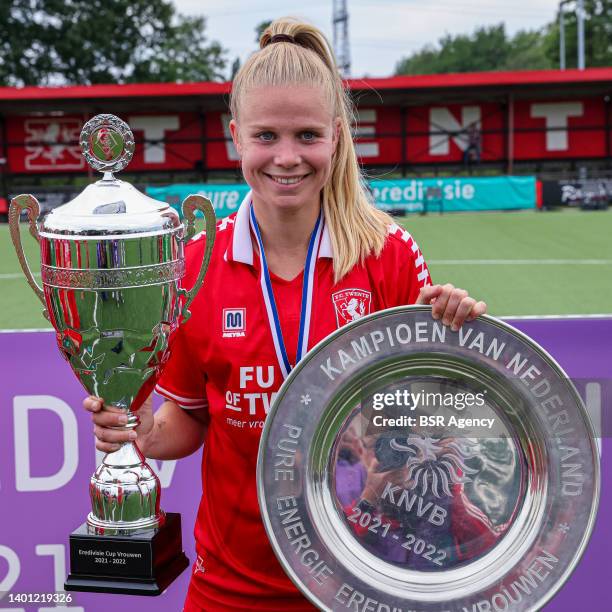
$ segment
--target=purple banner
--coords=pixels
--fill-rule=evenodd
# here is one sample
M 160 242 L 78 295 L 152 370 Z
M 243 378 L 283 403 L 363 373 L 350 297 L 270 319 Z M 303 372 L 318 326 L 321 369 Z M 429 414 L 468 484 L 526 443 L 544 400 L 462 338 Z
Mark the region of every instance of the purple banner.
M 68 535 L 83 522 L 89 510 L 88 483 L 97 463 L 90 418 L 81 407 L 84 391 L 58 352 L 51 332 L 0 332 L 0 528 L 0 611 L 21 610 L 44 612 L 56 608 L 54 603 L 21 603 L 14 599 L 17 594 L 51 594 L 62 591 L 68 567 Z M 582 379 L 579 391 L 584 394 L 586 385 L 592 392 L 585 400 L 594 415 L 604 411 L 596 380 L 612 380 L 612 321 L 611 317 L 587 319 L 526 319 L 509 321 L 543 346 L 560 364 L 571 377 Z M 579 609 L 601 610 L 607 598 L 609 574 L 609 548 L 612 543 L 612 496 L 606 484 L 612 477 L 610 461 L 612 440 L 604 438 L 602 460 L 602 494 L 597 524 L 585 554 L 569 580 L 547 607 L 547 611 L 562 612 Z M 179 461 L 150 462 L 159 475 L 163 488 L 162 506 L 164 510 L 182 513 L 184 550 L 193 563 L 195 557 L 192 532 L 201 488 L 199 453 Z M 190 574 L 189 568 L 159 598 L 71 592 L 72 601 L 60 610 L 91 612 L 107 608 L 117 612 L 168 612 L 181 610 Z

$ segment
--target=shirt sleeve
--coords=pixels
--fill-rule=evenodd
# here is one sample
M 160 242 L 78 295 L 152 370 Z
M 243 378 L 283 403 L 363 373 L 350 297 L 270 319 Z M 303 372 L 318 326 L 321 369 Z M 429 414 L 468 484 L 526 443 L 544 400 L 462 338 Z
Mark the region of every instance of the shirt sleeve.
M 422 288 L 431 284 L 431 277 L 424 257 L 417 243 L 410 233 L 396 224 L 392 224 L 389 229 L 389 239 L 393 244 L 395 267 L 393 275 L 396 292 L 395 305 L 407 305 L 415 303 Z
M 170 340 L 170 356 L 164 367 L 155 389 L 157 393 L 173 401 L 185 409 L 194 409 L 209 408 L 206 393 L 206 376 L 200 365 L 193 335 L 190 331 L 190 326 L 194 319 L 190 319 L 179 326 Z M 205 235 L 203 231 L 193 238 L 187 245 L 185 249 L 186 272 L 183 282 L 183 287 L 190 287 L 194 284 L 199 268 L 205 243 Z
M 155 387 L 157 393 L 173 401 L 185 409 L 193 409 L 208 408 L 205 386 L 205 378 L 204 373 L 200 371 L 190 348 L 188 335 L 183 324 L 175 333 L 171 343 L 170 356 Z

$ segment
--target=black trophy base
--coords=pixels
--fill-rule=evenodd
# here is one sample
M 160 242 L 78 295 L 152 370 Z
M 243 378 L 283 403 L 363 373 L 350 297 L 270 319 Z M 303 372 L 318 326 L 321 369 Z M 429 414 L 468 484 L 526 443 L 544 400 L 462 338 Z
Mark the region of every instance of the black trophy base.
M 152 596 L 161 594 L 182 572 L 190 564 L 182 549 L 181 524 L 180 514 L 167 512 L 165 523 L 161 528 L 131 535 L 97 535 L 88 533 L 87 524 L 82 525 L 70 535 L 70 559 L 71 571 L 65 582 L 65 591 L 102 592 Z

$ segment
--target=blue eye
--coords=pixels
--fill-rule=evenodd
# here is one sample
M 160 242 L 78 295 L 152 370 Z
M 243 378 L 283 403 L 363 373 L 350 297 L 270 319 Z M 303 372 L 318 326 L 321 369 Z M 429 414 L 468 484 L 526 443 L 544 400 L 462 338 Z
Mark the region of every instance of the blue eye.
M 302 139 L 306 141 L 313 141 L 317 138 L 317 134 L 311 131 L 304 131 L 306 132 L 302 132 Z
M 267 142 L 271 141 L 275 138 L 273 133 L 269 131 L 265 131 L 258 134 L 257 137 L 259 140 Z

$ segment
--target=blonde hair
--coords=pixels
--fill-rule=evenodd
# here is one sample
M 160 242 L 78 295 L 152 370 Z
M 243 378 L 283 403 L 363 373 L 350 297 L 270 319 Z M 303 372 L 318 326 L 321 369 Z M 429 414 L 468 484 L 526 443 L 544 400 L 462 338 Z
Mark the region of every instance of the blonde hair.
M 352 138 L 351 124 L 354 117 L 352 103 L 345 89 L 332 51 L 326 38 L 316 27 L 292 18 L 281 18 L 271 23 L 260 38 L 260 50 L 251 55 L 238 72 L 233 82 L 230 106 L 233 117 L 238 120 L 241 101 L 251 88 L 266 86 L 306 85 L 321 86 L 334 112 L 333 116 L 341 118 L 337 147 L 333 157 L 330 177 L 322 191 L 322 205 L 332 245 L 334 274 L 336 282 L 370 254 L 380 255 L 392 220 L 386 213 L 375 208 L 363 182 Z

